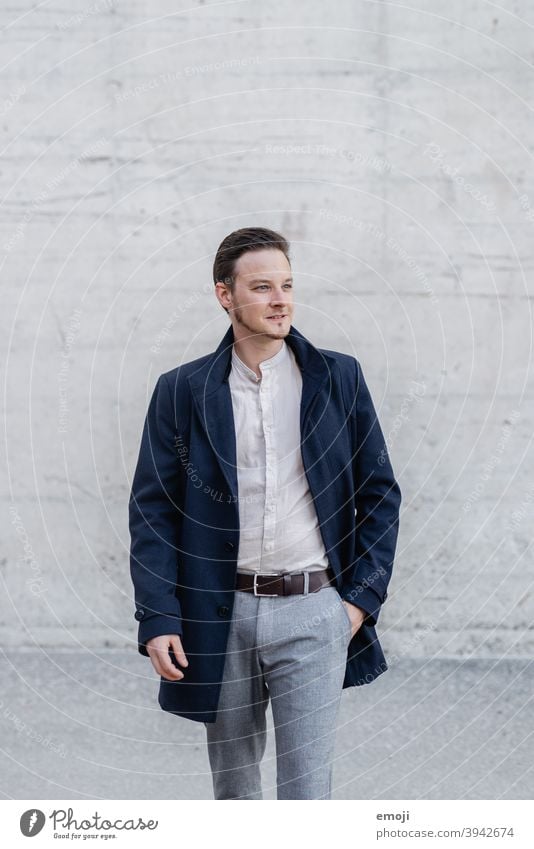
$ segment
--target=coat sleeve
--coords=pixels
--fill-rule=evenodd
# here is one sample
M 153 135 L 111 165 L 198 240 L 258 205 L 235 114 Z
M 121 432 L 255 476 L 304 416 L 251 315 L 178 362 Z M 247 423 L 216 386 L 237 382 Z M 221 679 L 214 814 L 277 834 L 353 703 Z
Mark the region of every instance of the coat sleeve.
M 155 387 L 144 423 L 138 460 L 134 475 L 129 502 L 129 526 L 131 539 L 130 556 L 130 571 L 135 591 L 135 618 L 138 622 L 138 651 L 148 657 L 145 643 L 153 637 L 168 634 L 182 635 L 180 603 L 175 593 L 178 579 L 178 542 L 181 517 L 180 504 L 181 492 L 180 465 L 175 448 L 175 417 L 170 389 L 165 376 L 161 374 Z
M 387 596 L 387 588 L 392 572 L 398 533 L 401 492 L 393 472 L 384 438 L 372 400 L 358 360 L 353 360 L 355 371 L 355 394 L 353 388 L 349 417 L 351 426 L 353 475 L 355 484 L 356 522 L 355 560 L 345 579 L 341 592 L 343 598 L 367 611 L 366 624 L 375 625 L 382 605 Z

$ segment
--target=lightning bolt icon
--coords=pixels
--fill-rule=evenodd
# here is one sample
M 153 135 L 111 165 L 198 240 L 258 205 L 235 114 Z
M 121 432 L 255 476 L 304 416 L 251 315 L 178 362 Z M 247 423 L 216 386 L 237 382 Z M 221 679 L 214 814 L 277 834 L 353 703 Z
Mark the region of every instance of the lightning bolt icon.
M 33 811 L 30 817 L 28 831 L 31 832 L 34 826 L 37 819 L 37 815 L 36 811 Z

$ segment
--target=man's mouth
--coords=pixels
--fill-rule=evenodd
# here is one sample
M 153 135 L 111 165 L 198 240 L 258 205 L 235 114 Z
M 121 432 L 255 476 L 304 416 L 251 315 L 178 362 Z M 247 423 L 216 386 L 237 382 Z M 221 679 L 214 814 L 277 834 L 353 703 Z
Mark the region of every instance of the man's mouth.
M 274 314 L 276 315 L 268 316 L 267 319 L 270 320 L 280 320 L 286 317 L 287 314 Z

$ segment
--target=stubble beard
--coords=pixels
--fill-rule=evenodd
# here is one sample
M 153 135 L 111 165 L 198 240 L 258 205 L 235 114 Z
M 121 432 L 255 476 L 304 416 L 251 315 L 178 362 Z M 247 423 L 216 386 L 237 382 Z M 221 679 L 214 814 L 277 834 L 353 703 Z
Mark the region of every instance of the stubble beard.
M 264 336 L 273 339 L 278 339 L 285 338 L 288 334 L 289 331 L 283 330 L 271 332 L 262 328 L 258 329 L 250 325 L 243 316 L 242 312 L 242 308 L 236 307 L 234 311 L 236 322 L 248 331 L 252 336 Z

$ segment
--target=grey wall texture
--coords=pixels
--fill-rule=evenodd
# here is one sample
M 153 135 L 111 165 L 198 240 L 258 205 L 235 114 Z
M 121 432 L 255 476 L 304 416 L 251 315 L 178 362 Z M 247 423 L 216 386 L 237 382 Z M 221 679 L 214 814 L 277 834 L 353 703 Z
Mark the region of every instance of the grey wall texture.
M 292 242 L 297 328 L 318 346 L 350 352 L 360 360 L 372 392 L 404 497 L 396 567 L 379 633 L 390 663 L 405 657 L 532 655 L 532 523 L 534 519 L 532 341 L 534 202 L 532 111 L 534 7 L 525 0 L 500 4 L 471 0 L 400 5 L 384 2 L 162 2 L 103 0 L 37 4 L 33 9 L 17 0 L 2 8 L 1 193 L 2 348 L 5 418 L 1 576 L 3 592 L 0 642 L 7 647 L 135 648 L 136 628 L 128 563 L 127 501 L 148 401 L 159 373 L 214 349 L 229 323 L 215 298 L 210 271 L 220 239 L 238 226 L 261 225 L 281 230 Z

